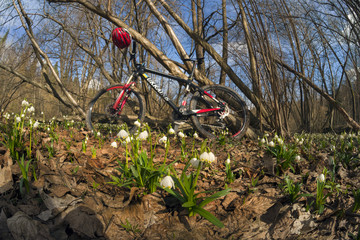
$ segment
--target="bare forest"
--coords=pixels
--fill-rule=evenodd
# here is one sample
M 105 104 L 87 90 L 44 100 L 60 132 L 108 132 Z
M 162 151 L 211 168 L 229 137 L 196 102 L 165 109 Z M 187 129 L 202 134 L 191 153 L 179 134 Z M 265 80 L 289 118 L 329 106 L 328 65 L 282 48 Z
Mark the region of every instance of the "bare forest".
M 360 7 L 357 1 L 342 0 L 326 1 L 281 0 L 261 1 L 202 1 L 198 0 L 186 1 L 118 1 L 102 0 L 94 1 L 76 0 L 20 1 L 1 0 L 0 79 L 1 83 L 0 106 L 1 112 L 17 112 L 21 101 L 25 98 L 34 104 L 37 116 L 53 117 L 72 116 L 83 118 L 88 103 L 98 89 L 115 83 L 124 82 L 130 71 L 128 50 L 118 50 L 111 42 L 111 31 L 116 27 L 127 28 L 140 46 L 140 61 L 147 66 L 182 77 L 191 70 L 191 65 L 182 59 L 204 57 L 206 61 L 197 68 L 195 75 L 199 85 L 222 84 L 236 90 L 245 99 L 251 112 L 251 125 L 257 129 L 277 132 L 282 135 L 298 132 L 318 132 L 350 128 L 358 130 L 360 119 L 359 21 Z M 164 118 L 169 116 L 168 109 L 146 84 L 141 84 L 141 90 L 146 100 L 148 117 Z M 166 79 L 156 79 L 164 91 L 173 96 L 175 101 L 183 89 L 172 88 L 173 83 Z
M 106 239 L 205 239 L 360 239 L 360 0 L 354 0 L 109 0 L 0 0 L 0 239 L 47 239 L 51 240 Z M 112 34 L 114 29 L 128 38 L 130 32 L 134 44 L 121 49 Z

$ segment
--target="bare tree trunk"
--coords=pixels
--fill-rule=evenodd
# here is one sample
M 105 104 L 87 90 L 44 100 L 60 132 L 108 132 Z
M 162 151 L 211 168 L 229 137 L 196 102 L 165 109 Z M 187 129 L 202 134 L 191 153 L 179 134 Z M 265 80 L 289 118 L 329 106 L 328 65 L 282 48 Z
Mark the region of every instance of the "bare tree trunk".
M 228 59 L 228 32 L 227 15 L 226 4 L 226 0 L 222 0 L 222 11 L 223 29 L 223 36 L 222 51 L 222 55 L 223 59 L 227 65 Z M 219 84 L 224 85 L 225 85 L 226 76 L 226 72 L 225 72 L 222 67 L 221 70 Z
M 244 30 L 245 36 L 250 62 L 250 73 L 252 81 L 253 89 L 254 94 L 256 95 L 258 99 L 261 99 L 262 97 L 260 85 L 260 81 L 259 76 L 257 70 L 257 65 L 255 53 L 253 44 L 251 43 L 253 42 L 249 28 L 242 0 L 238 0 L 238 4 L 240 9 L 242 24 Z M 259 106 L 256 107 L 257 116 L 259 120 L 260 124 L 260 131 L 263 131 L 262 120 L 261 105 L 261 101 L 259 101 Z
M 308 85 L 317 92 L 321 95 L 336 109 L 341 113 L 345 120 L 350 126 L 356 130 L 360 130 L 360 124 L 353 120 L 343 107 L 341 107 L 339 103 L 329 95 L 312 82 L 311 80 L 301 73 L 292 68 L 285 63 L 279 59 L 275 59 L 276 63 L 285 68 L 289 71 L 298 76 Z
M 33 33 L 31 25 L 31 22 L 24 10 L 22 6 L 22 4 L 20 0 L 16 0 L 19 6 L 19 9 L 17 6 L 15 2 L 15 0 L 13 0 L 13 4 L 19 16 L 22 23 L 22 25 L 31 41 L 33 47 L 37 57 L 39 61 L 43 67 L 43 74 L 48 83 L 50 82 L 46 71 L 47 67 L 51 72 L 55 79 L 61 90 L 65 95 L 67 99 L 70 103 L 72 107 L 75 110 L 83 116 L 85 117 L 85 113 L 78 104 L 68 91 L 66 89 L 63 84 L 52 65 L 50 60 L 46 53 L 42 51 L 35 39 Z M 57 92 L 54 88 L 52 88 L 55 94 L 55 92 Z M 44 61 L 41 57 L 45 58 L 45 63 Z

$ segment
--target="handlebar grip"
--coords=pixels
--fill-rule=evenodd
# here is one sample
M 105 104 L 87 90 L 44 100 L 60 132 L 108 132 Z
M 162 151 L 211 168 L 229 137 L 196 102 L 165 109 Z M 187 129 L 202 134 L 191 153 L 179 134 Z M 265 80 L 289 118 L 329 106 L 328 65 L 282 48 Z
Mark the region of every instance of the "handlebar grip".
M 137 65 L 136 64 L 136 56 L 135 58 L 136 52 L 136 42 L 137 41 L 133 40 L 132 49 L 130 53 L 130 61 L 134 62 L 133 63 L 133 66 Z
M 136 51 L 136 41 L 133 40 L 133 53 L 137 52 Z

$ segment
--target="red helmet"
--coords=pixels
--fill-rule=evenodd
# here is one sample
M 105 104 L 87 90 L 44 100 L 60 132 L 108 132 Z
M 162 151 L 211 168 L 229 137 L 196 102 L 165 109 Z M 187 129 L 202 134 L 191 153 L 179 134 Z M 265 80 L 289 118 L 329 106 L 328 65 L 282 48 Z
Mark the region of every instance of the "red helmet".
M 121 28 L 117 28 L 112 31 L 112 39 L 114 43 L 118 48 L 122 49 L 128 47 L 131 43 L 131 36 L 129 32 L 125 29 Z

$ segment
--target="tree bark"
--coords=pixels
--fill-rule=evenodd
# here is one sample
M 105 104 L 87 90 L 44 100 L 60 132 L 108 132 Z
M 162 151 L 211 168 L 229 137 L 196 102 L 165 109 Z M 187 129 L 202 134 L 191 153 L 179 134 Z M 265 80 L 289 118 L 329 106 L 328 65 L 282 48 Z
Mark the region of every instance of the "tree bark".
M 273 59 L 277 62 L 276 63 L 283 67 L 292 73 L 298 76 L 308 85 L 326 99 L 333 107 L 339 111 L 349 125 L 356 130 L 360 130 L 360 124 L 353 120 L 343 107 L 334 99 L 332 97 L 322 90 L 303 74 L 297 71 L 279 59 Z
M 23 8 L 20 0 L 16 0 L 19 6 L 19 9 L 16 5 L 15 0 L 13 0 L 13 4 L 19 16 L 22 23 L 22 25 L 26 32 L 32 44 L 34 50 L 38 59 L 42 66 L 42 72 L 49 85 L 49 78 L 47 74 L 46 68 L 49 68 L 57 83 L 69 101 L 71 106 L 76 110 L 84 117 L 85 117 L 85 113 L 78 104 L 68 91 L 66 89 L 63 84 L 52 65 L 50 60 L 46 53 L 42 51 L 40 47 L 36 41 L 33 33 L 30 20 Z M 55 94 L 55 92 L 56 92 L 54 88 L 52 88 Z M 43 61 L 42 56 L 45 60 L 45 62 Z M 50 83 L 50 87 L 52 87 L 51 85 Z

